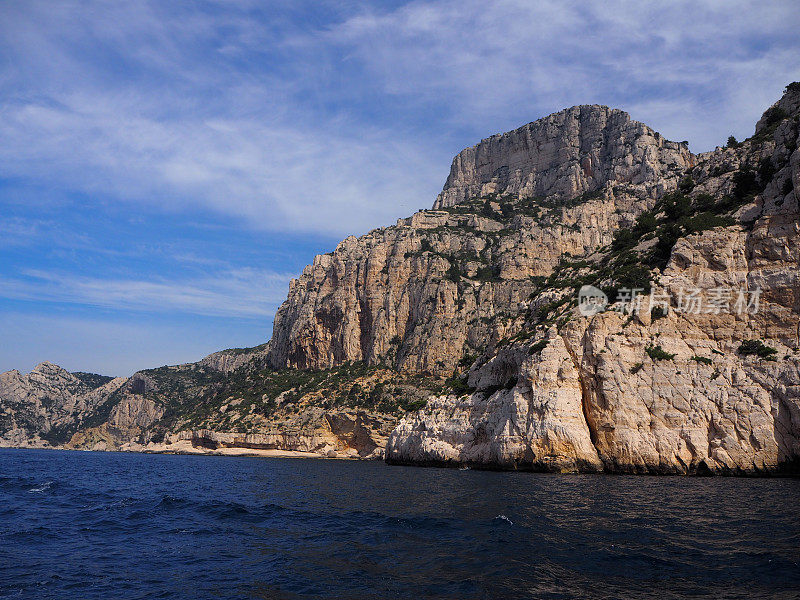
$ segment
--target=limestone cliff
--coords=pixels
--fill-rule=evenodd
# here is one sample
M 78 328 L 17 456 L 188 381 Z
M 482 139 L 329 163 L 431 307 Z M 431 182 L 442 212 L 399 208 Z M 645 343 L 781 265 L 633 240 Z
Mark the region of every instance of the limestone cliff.
M 600 189 L 609 182 L 658 187 L 661 179 L 689 166 L 692 158 L 685 143 L 670 142 L 642 123 L 632 121 L 627 113 L 603 106 L 589 105 L 569 108 L 509 132 L 492 136 L 461 152 L 454 158 L 448 178 L 434 205 L 435 209 L 449 207 L 470 199 L 493 193 L 530 197 L 571 198 L 583 193 Z
M 389 440 L 387 457 L 396 462 L 565 470 L 652 472 L 764 472 L 788 465 L 797 458 L 798 234 L 797 181 L 798 87 L 795 83 L 759 123 L 754 136 L 740 145 L 696 156 L 616 111 L 600 107 L 576 107 L 482 142 L 458 155 L 435 208 L 359 238 L 348 238 L 330 255 L 317 257 L 295 282 L 277 316 L 267 356 L 274 367 L 325 368 L 350 360 L 390 364 L 403 371 L 451 375 L 451 393 L 429 400 L 427 408 L 403 418 Z M 592 283 L 614 295 L 627 288 L 643 288 L 645 305 L 666 294 L 670 299 L 664 316 L 646 311 L 624 318 L 614 311 L 582 317 L 574 301 L 578 286 Z M 707 301 L 723 287 L 730 296 L 760 290 L 760 308 L 754 313 L 688 313 L 675 304 L 689 287 Z M 755 358 L 746 349 L 756 346 L 768 354 Z
M 223 350 L 198 362 L 137 372 L 129 378 L 111 378 L 80 373 L 74 375 L 53 364 L 43 363 L 26 376 L 14 371 L 0 375 L 0 446 L 171 452 L 275 450 L 308 453 L 329 457 L 382 458 L 384 446 L 400 414 L 418 408 L 424 397 L 436 391 L 429 382 L 400 377 L 389 369 L 355 363 L 324 371 L 274 371 L 264 367 L 263 348 Z
M 0 374 L 0 446 L 40 446 L 61 441 L 93 419 L 103 422 L 112 408 L 106 404 L 107 399 L 125 383 L 124 377 L 115 379 L 83 373 L 71 373 L 49 362 L 43 362 L 27 375 L 12 371 Z
M 360 238 L 348 237 L 329 255 L 318 256 L 291 285 L 288 298 L 277 313 L 268 357 L 275 368 L 327 368 L 346 361 L 391 362 L 402 370 L 449 374 L 465 356 L 482 351 L 507 329 L 526 307 L 530 294 L 537 292 L 537 278 L 548 277 L 564 255 L 584 256 L 611 242 L 617 228 L 630 222 L 665 192 L 674 189 L 694 158 L 683 144 L 670 142 L 621 111 L 595 106 L 580 106 L 552 115 L 508 134 L 492 137 L 458 155 L 436 207 L 444 210 L 423 211 L 388 228 L 375 230 Z
M 403 418 L 389 440 L 387 454 L 389 461 L 423 464 L 462 464 L 563 471 L 607 471 L 643 473 L 754 473 L 796 468 L 800 453 L 800 222 L 797 192 L 800 176 L 799 126 L 800 85 L 794 83 L 758 124 L 755 135 L 736 148 L 724 148 L 699 156 L 681 183 L 684 194 L 670 195 L 637 219 L 631 230 L 618 233 L 604 257 L 588 256 L 584 269 L 563 268 L 573 282 L 601 284 L 617 270 L 639 260 L 654 268 L 643 310 L 634 315 L 611 311 L 583 317 L 567 300 L 554 322 L 529 319 L 504 348 L 489 351 L 465 376 L 474 393 L 442 395 L 416 414 Z M 742 291 L 751 299 L 760 292 L 758 309 L 739 311 L 734 305 Z M 696 313 L 681 305 L 690 291 L 707 303 Z M 649 307 L 651 298 L 669 298 L 666 306 Z M 663 248 L 669 249 L 663 271 L 658 267 Z M 564 276 L 556 274 L 551 283 L 558 287 Z M 717 301 L 730 292 L 727 307 Z
M 596 106 L 576 106 L 505 134 L 493 136 L 459 153 L 434 207 L 358 238 L 348 237 L 330 254 L 318 256 L 293 283 L 276 316 L 273 339 L 263 347 L 217 352 L 197 363 L 145 370 L 126 380 L 101 381 L 45 364 L 26 377 L 15 372 L 0 375 L 0 433 L 5 444 L 65 444 L 76 447 L 141 450 L 184 447 L 278 449 L 347 456 L 385 456 L 391 462 L 555 471 L 658 473 L 769 473 L 800 465 L 800 155 L 800 84 L 794 83 L 758 123 L 752 138 L 698 156 L 617 110 Z M 579 310 L 577 291 L 590 284 L 608 295 L 612 304 L 594 315 Z M 640 304 L 626 303 L 635 288 Z

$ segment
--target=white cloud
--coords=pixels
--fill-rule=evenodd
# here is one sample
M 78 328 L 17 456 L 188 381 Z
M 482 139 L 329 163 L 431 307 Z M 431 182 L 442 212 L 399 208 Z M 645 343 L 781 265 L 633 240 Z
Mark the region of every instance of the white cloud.
M 141 311 L 151 313 L 175 313 L 234 318 L 265 318 L 273 316 L 276 308 L 283 301 L 290 277 L 289 275 L 254 269 L 241 268 L 206 277 L 191 279 L 179 279 L 130 280 L 107 278 L 85 277 L 64 273 L 29 270 L 24 273 L 24 277 L 0 277 L 0 299 L 62 303 L 107 308 L 120 311 Z
M 484 125 L 485 136 L 578 103 L 603 103 L 630 110 L 635 117 L 678 139 L 689 138 L 693 147 L 705 150 L 725 140 L 732 130 L 747 136 L 763 110 L 779 96 L 785 84 L 800 77 L 800 43 L 796 34 L 800 19 L 800 4 L 789 2 L 643 2 L 497 1 L 489 9 L 480 1 L 446 0 L 439 2 L 415 2 L 390 12 L 371 11 L 354 17 L 331 31 L 331 39 L 364 64 L 368 75 L 381 83 L 385 92 L 433 101 L 445 97 L 452 108 L 449 125 Z
M 36 221 L 19 217 L 10 217 L 0 215 L 0 247 L 7 246 L 13 246 L 28 245 L 39 236 L 44 223 Z
M 384 224 L 431 203 L 445 178 L 450 157 L 462 146 L 576 103 L 604 103 L 623 108 L 673 139 L 688 139 L 695 150 L 707 150 L 734 133 L 740 137 L 750 134 L 755 120 L 789 80 L 800 79 L 799 4 L 790 2 L 640 2 L 498 1 L 490 8 L 476 0 L 414 2 L 389 10 L 349 6 L 340 20 L 314 29 L 292 13 L 292 3 L 264 7 L 246 2 L 209 3 L 204 10 L 176 4 L 140 1 L 123 3 L 31 2 L 0 4 L 0 50 L 9 58 L 1 64 L 0 161 L 5 175 L 28 178 L 55 188 L 108 194 L 143 210 L 208 210 L 235 217 L 255 228 L 345 234 Z
M 0 65 L 0 78 L 14 94 L 1 94 L 0 123 L 0 162 L 5 173 L 81 192 L 110 194 L 121 201 L 133 202 L 147 210 L 187 210 L 202 208 L 239 218 L 255 228 L 349 234 L 387 223 L 431 202 L 444 176 L 447 157 L 433 158 L 426 145 L 399 130 L 377 127 L 338 112 L 308 110 L 294 100 L 307 91 L 319 73 L 313 68 L 284 77 L 270 71 L 280 69 L 280 57 L 259 57 L 262 45 L 277 55 L 282 43 L 266 24 L 245 19 L 234 3 L 224 5 L 231 11 L 207 15 L 200 12 L 166 16 L 156 5 L 142 2 L 103 5 L 93 12 L 83 3 L 59 10 L 33 1 L 25 11 L 0 7 L 0 45 L 13 59 Z M 118 64 L 115 71 L 103 61 L 103 52 L 118 52 Z M 223 28 L 232 29 L 221 54 L 216 49 Z M 245 66 L 215 55 L 242 54 Z M 248 63 L 266 60 L 264 72 Z M 308 58 L 295 56 L 298 66 Z
M 258 228 L 321 231 L 340 234 L 363 230 L 401 216 L 425 204 L 435 193 L 435 188 L 426 188 L 431 179 L 428 157 L 378 131 L 362 131 L 359 140 L 322 129 L 312 131 L 266 123 L 259 119 L 217 119 L 210 121 L 193 119 L 165 122 L 136 115 L 134 106 L 90 104 L 85 98 L 66 98 L 59 108 L 28 104 L 1 110 L 0 135 L 5 142 L 0 150 L 0 161 L 14 173 L 84 191 L 110 193 L 120 199 L 134 200 L 152 208 L 174 210 L 201 207 L 247 220 Z M 422 181 L 414 181 L 412 174 L 422 175 Z

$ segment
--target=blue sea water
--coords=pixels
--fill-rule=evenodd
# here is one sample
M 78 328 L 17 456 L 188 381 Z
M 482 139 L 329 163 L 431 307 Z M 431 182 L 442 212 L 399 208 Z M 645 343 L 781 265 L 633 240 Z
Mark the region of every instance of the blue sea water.
M 800 597 L 800 479 L 568 476 L 392 467 L 378 462 L 152 455 L 31 450 L 0 450 L 0 598 L 112 599 L 299 598 L 379 599 L 384 598 L 795 598 Z

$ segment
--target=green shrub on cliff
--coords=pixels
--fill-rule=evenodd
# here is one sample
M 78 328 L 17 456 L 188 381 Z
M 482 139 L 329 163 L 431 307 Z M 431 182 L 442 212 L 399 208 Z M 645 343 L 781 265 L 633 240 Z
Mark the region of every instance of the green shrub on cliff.
M 665 351 L 663 349 L 660 345 L 652 346 L 647 346 L 645 350 L 648 355 L 653 361 L 666 360 L 673 360 L 676 355 Z
M 529 349 L 529 355 L 537 354 L 541 353 L 542 350 L 547 347 L 549 343 L 549 339 L 542 339 L 532 345 Z
M 450 265 L 444 277 L 449 280 L 458 283 L 461 279 L 461 274 L 459 266 L 457 262 L 453 261 Z
M 651 323 L 659 319 L 667 317 L 668 311 L 665 307 L 661 306 L 656 306 L 651 309 Z
M 445 387 L 451 391 L 454 395 L 461 396 L 471 394 L 476 390 L 469 386 L 466 377 L 460 376 L 456 370 L 452 376 L 445 381 Z
M 776 349 L 765 345 L 761 340 L 744 340 L 738 348 L 738 353 L 744 356 L 754 355 L 766 360 L 774 360 L 778 352 Z

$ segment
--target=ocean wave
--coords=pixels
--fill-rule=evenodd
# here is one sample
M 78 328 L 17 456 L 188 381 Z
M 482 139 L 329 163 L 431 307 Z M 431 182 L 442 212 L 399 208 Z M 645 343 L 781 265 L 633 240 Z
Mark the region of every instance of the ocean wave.
M 507 522 L 508 524 L 513 526 L 515 524 L 508 517 L 502 514 L 499 514 L 493 519 Z
M 30 493 L 41 493 L 51 489 L 55 482 L 51 480 L 32 488 L 28 490 Z

